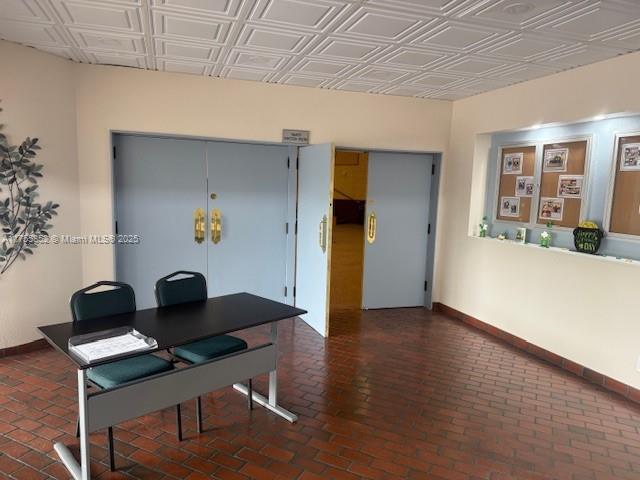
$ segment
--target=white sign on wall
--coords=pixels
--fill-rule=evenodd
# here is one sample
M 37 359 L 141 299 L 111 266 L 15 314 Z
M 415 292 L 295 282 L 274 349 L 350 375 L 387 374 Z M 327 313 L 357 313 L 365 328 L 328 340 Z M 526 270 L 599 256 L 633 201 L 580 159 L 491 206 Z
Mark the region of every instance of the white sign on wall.
M 283 129 L 282 138 L 282 143 L 286 144 L 301 145 L 309 145 L 310 131 L 305 130 L 301 130 Z

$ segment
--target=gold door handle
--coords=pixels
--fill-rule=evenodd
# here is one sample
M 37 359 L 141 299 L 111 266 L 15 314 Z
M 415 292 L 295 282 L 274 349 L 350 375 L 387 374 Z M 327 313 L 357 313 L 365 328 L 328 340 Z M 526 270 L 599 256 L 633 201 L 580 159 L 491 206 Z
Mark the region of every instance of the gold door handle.
M 211 240 L 214 244 L 218 244 L 221 240 L 222 226 L 222 216 L 220 210 L 216 208 L 211 211 Z
M 322 248 L 323 253 L 326 252 L 327 244 L 327 226 L 328 220 L 326 215 L 324 215 L 319 225 L 319 243 L 321 250 Z
M 367 232 L 367 242 L 372 245 L 375 241 L 376 237 L 377 222 L 377 218 L 375 212 L 371 212 L 368 217 Z
M 205 228 L 206 219 L 206 215 L 204 209 L 200 208 L 196 208 L 194 212 L 194 239 L 196 243 L 202 243 L 205 239 L 205 234 L 206 226 Z

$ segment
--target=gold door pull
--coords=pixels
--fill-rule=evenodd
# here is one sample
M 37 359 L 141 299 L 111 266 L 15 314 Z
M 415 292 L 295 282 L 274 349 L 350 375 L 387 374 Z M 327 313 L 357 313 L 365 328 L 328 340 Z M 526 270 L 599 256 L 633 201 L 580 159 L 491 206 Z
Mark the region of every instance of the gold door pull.
M 218 244 L 221 240 L 222 228 L 222 215 L 220 210 L 216 208 L 211 211 L 211 240 L 214 244 Z
M 201 244 L 205 239 L 206 232 L 206 227 L 205 225 L 206 221 L 206 217 L 205 210 L 201 208 L 197 208 L 194 212 L 194 239 L 196 243 Z
M 325 214 L 319 224 L 319 245 L 323 253 L 325 253 L 327 248 L 327 228 L 328 220 Z
M 376 237 L 377 222 L 377 218 L 375 212 L 371 212 L 368 216 L 367 231 L 367 242 L 372 245 L 375 241 Z

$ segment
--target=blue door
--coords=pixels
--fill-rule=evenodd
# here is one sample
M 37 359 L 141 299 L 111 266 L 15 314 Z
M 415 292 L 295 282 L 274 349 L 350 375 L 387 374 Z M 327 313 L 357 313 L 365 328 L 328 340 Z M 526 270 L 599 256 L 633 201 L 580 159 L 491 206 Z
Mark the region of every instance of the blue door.
M 131 284 L 135 291 L 138 308 L 147 308 L 155 306 L 154 285 L 156 280 L 176 270 L 191 270 L 207 274 L 207 244 L 203 238 L 196 240 L 196 226 L 205 227 L 194 214 L 199 210 L 203 216 L 207 207 L 206 188 L 205 142 L 115 134 L 113 138 L 116 155 L 114 161 L 114 190 L 117 230 L 120 235 L 139 235 L 140 244 L 116 244 L 116 280 Z
M 299 150 L 298 185 L 298 229 L 296 255 L 296 306 L 309 312 L 301 318 L 320 334 L 326 337 L 329 332 L 330 270 L 331 247 L 332 239 L 331 231 L 333 220 L 332 213 L 334 162 L 334 148 L 332 144 L 303 146 Z
M 209 231 L 207 236 L 208 262 L 208 284 L 210 297 L 245 291 L 277 301 L 285 301 L 287 243 L 288 170 L 288 150 L 287 146 L 243 144 L 224 142 L 207 142 L 208 184 L 208 209 Z
M 365 221 L 365 243 L 363 293 L 363 308 L 367 309 L 424 306 L 427 257 L 429 211 L 429 197 L 431 181 L 432 156 L 427 154 L 371 152 L 369 158 L 367 202 Z

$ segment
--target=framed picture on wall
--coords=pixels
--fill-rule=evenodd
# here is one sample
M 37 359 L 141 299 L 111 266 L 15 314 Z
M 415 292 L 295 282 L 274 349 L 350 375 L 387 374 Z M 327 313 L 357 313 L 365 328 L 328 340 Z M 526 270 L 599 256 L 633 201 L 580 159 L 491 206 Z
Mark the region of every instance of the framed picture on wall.
M 640 143 L 630 143 L 622 145 L 620 168 L 621 171 L 636 171 L 640 170 Z
M 500 216 L 507 217 L 520 217 L 520 197 L 501 197 L 500 202 Z
M 564 203 L 564 198 L 556 198 L 542 197 L 540 203 L 539 218 L 549 221 L 561 221 L 563 217 Z
M 503 174 L 522 174 L 523 159 L 524 155 L 522 151 L 517 153 L 509 153 L 504 155 L 503 164 Z
M 516 180 L 516 190 L 515 195 L 519 197 L 529 197 L 533 196 L 534 192 L 534 176 L 518 176 Z
M 557 196 L 564 198 L 582 198 L 583 184 L 584 175 L 559 175 Z
M 522 244 L 526 243 L 527 229 L 528 228 L 518 228 L 516 231 L 515 241 Z
M 566 172 L 569 153 L 569 148 L 557 148 L 555 149 L 551 149 L 545 150 L 544 154 L 543 169 L 544 172 Z

